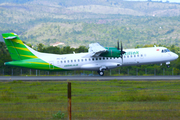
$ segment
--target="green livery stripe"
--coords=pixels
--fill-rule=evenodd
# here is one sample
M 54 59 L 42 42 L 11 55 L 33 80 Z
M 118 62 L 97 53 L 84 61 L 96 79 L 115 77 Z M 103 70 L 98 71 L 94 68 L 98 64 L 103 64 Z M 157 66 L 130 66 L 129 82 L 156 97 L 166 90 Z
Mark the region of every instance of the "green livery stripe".
M 19 55 L 27 58 L 39 58 L 36 56 L 24 55 Z
M 29 59 L 18 61 L 16 61 L 6 62 L 5 65 L 14 66 L 22 67 L 34 69 L 50 70 L 56 70 L 60 71 L 65 69 L 59 68 L 42 60 L 38 58 L 34 58 L 36 59 Z
M 11 57 L 13 61 L 23 60 L 32 58 L 36 58 L 38 57 L 34 55 L 24 44 L 20 39 L 18 36 L 13 33 L 3 33 L 2 35 L 9 51 Z M 11 37 L 17 37 L 13 39 L 8 39 Z
M 10 46 L 10 47 L 24 51 L 28 51 L 30 50 L 26 48 L 18 47 Z
M 29 62 L 27 63 L 39 64 L 45 65 L 49 65 L 49 63 L 45 63 L 35 62 Z
M 12 33 L 5 33 L 3 34 L 2 35 L 4 40 L 9 51 L 11 57 L 13 61 L 9 62 L 6 62 L 5 65 L 12 66 L 22 67 L 34 69 L 51 70 L 55 70 L 59 71 L 62 70 L 66 70 L 55 66 L 40 59 L 31 52 L 24 44 L 19 38 L 16 34 Z

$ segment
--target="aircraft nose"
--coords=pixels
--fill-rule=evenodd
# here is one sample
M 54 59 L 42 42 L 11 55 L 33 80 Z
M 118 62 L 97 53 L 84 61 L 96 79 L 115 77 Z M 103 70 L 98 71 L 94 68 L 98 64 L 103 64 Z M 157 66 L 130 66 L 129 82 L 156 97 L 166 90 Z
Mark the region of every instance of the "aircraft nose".
M 178 55 L 174 53 L 174 57 L 176 60 L 179 56 Z

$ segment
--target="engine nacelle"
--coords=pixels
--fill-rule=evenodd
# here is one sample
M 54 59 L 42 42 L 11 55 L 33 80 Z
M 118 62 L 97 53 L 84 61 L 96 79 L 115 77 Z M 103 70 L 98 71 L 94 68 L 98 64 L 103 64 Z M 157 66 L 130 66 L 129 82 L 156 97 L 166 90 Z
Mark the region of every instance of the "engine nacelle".
M 108 51 L 104 53 L 101 53 L 100 56 L 105 57 L 120 57 L 121 53 L 121 51 L 116 48 L 107 48 L 106 46 L 106 48 Z

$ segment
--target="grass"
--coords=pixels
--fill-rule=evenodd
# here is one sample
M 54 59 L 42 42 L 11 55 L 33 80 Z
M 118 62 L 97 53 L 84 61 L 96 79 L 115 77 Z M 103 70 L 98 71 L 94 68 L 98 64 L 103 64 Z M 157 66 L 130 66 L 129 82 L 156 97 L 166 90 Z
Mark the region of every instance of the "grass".
M 136 120 L 143 119 L 150 120 L 154 119 L 169 120 L 169 119 L 178 120 L 180 116 L 180 103 L 179 105 L 180 95 L 179 91 L 180 87 L 180 81 L 176 80 L 170 81 L 133 81 L 114 80 L 110 81 L 79 81 L 72 81 L 72 119 L 77 120 L 91 119 L 107 120 L 112 119 L 117 120 L 121 119 L 123 120 L 127 120 L 131 119 Z M 10 82 L 0 82 L 0 119 L 63 119 L 67 119 L 68 114 L 67 111 L 67 82 L 52 81 L 50 82 L 36 82 L 12 81 Z

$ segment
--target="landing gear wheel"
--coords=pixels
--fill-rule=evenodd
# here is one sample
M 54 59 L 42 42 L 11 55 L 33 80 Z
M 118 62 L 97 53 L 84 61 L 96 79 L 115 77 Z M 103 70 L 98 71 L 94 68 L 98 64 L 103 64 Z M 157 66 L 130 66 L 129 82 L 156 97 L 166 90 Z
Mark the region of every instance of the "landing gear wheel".
M 98 73 L 101 77 L 102 76 L 104 75 L 104 71 L 98 71 Z

